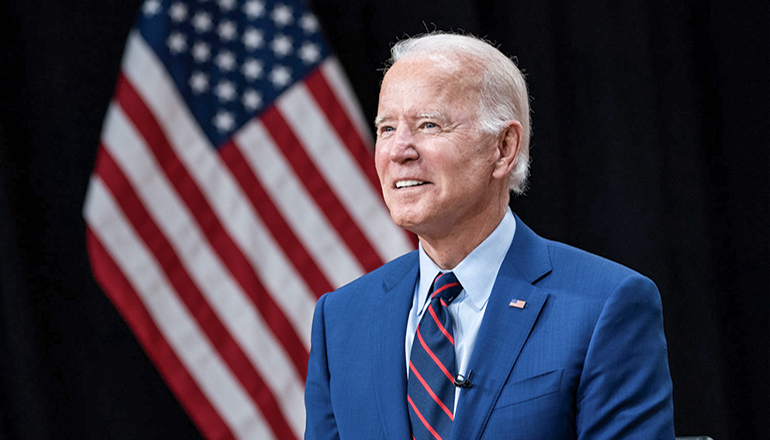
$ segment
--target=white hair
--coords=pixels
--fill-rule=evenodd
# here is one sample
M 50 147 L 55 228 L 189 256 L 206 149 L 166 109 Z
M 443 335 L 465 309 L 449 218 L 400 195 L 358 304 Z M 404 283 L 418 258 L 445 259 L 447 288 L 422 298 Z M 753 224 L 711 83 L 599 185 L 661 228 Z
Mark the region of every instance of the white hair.
M 523 133 L 520 150 L 516 159 L 516 164 L 510 175 L 508 188 L 516 194 L 521 194 L 526 190 L 530 159 L 529 155 L 530 123 L 530 113 L 526 82 L 521 72 L 512 60 L 486 41 L 474 36 L 433 32 L 398 41 L 392 48 L 388 67 L 403 58 L 415 56 L 424 56 L 454 60 L 450 55 L 464 55 L 478 60 L 477 66 L 482 70 L 481 81 L 481 91 L 478 122 L 482 131 L 492 134 L 497 134 L 512 120 L 516 120 L 522 125 Z

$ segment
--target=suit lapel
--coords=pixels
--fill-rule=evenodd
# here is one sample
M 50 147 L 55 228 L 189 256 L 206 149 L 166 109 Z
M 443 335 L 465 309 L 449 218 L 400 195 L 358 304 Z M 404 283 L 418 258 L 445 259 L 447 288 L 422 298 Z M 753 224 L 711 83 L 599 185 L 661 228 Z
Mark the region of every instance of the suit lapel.
M 373 353 L 377 357 L 374 377 L 377 403 L 386 437 L 393 440 L 410 438 L 410 425 L 406 398 L 407 392 L 406 364 L 404 343 L 408 316 L 419 271 L 416 251 L 412 256 L 408 256 L 395 268 L 383 277 L 382 288 L 382 300 L 384 305 L 372 324 L 377 333 L 373 341 L 374 347 Z
M 500 393 L 549 295 L 532 284 L 551 270 L 546 242 L 536 235 L 516 216 L 517 227 L 513 242 L 502 264 L 490 297 L 468 367 L 473 371 L 471 382 L 474 387 L 462 390 L 455 417 L 451 439 L 472 439 L 480 437 Z M 512 299 L 526 302 L 523 308 L 510 306 Z

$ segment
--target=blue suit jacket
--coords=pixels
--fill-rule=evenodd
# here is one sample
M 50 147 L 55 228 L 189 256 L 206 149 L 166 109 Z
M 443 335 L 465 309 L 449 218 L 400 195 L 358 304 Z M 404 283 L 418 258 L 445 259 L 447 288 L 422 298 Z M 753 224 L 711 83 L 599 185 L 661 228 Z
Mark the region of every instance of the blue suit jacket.
M 616 263 L 537 236 L 517 218 L 516 234 L 493 288 L 469 364 L 473 387 L 461 391 L 450 438 L 459 440 L 480 439 L 674 439 L 672 392 L 659 292 L 650 280 Z M 406 398 L 405 330 L 419 268 L 416 251 L 395 260 L 320 299 L 316 307 L 305 397 L 307 413 L 306 439 L 381 439 L 404 440 L 411 438 Z M 509 306 L 512 298 L 527 302 L 523 309 Z

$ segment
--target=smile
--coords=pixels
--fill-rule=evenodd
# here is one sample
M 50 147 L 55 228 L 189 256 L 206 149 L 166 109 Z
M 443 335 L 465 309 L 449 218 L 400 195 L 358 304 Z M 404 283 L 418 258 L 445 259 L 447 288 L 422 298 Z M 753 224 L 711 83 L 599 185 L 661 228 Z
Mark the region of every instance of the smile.
M 427 182 L 415 180 L 402 180 L 404 181 L 400 181 L 396 182 L 396 188 L 398 189 L 416 186 L 422 185 L 426 183 Z

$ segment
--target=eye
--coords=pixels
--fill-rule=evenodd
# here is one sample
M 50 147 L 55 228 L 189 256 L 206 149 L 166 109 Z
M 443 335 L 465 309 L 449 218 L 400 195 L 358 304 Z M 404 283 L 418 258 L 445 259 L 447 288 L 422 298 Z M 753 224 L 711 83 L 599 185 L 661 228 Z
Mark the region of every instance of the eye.
M 377 132 L 380 136 L 384 135 L 391 132 L 395 131 L 395 128 L 391 126 L 385 125 L 378 127 Z
M 436 123 L 432 122 L 426 122 L 421 126 L 426 129 L 434 129 L 439 127 Z

